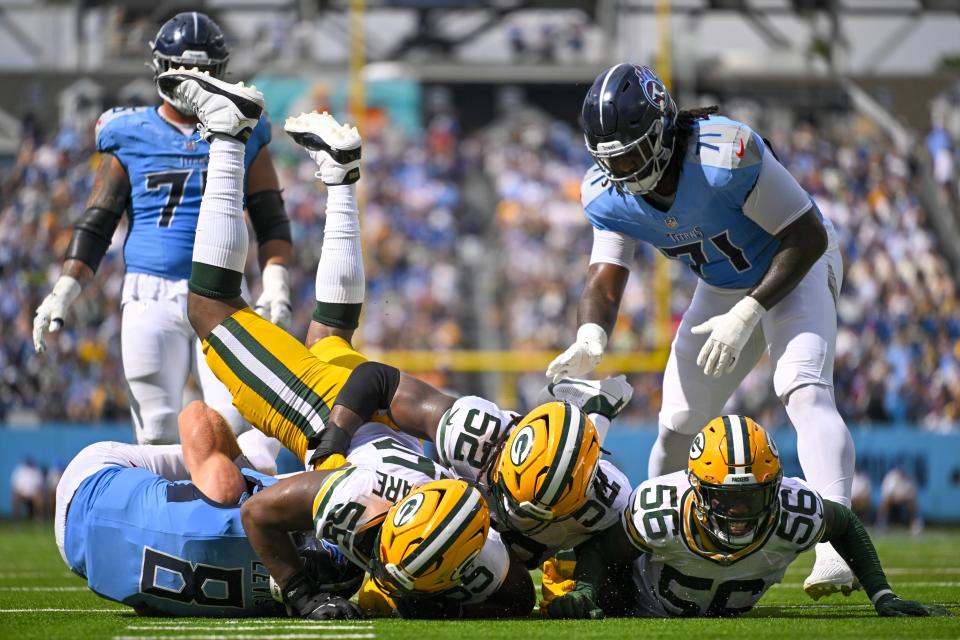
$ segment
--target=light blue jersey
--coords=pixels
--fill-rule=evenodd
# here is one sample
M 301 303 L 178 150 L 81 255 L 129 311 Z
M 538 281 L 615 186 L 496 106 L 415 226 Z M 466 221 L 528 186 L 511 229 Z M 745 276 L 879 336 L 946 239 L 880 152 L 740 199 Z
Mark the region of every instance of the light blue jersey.
M 131 201 L 128 206 L 129 228 L 124 247 L 124 258 L 128 272 L 148 274 L 178 280 L 190 278 L 193 245 L 208 163 L 209 145 L 196 130 L 188 136 L 160 116 L 157 107 L 116 108 L 106 112 L 98 119 L 96 130 L 96 143 L 98 152 L 113 154 L 127 171 L 131 189 Z M 264 115 L 258 123 L 246 145 L 245 168 L 247 172 L 257 154 L 271 139 L 269 122 Z
M 283 615 L 283 608 L 271 597 L 268 572 L 253 552 L 241 523 L 239 505 L 225 506 L 211 502 L 188 481 L 172 482 L 146 469 L 112 466 L 97 471 L 82 482 L 72 498 L 66 520 L 64 550 L 70 569 L 87 580 L 90 589 L 104 597 L 132 607 L 144 613 L 180 616 L 221 617 Z M 276 482 L 275 478 L 244 468 L 249 492 L 244 497 Z
M 757 184 L 764 162 L 774 162 L 762 138 L 745 125 L 722 116 L 712 116 L 698 122 L 688 145 L 674 202 L 668 211 L 662 213 L 639 196 L 618 193 L 596 166 L 588 170 L 581 189 L 582 200 L 588 219 L 596 229 L 618 232 L 653 245 L 668 257 L 683 260 L 704 282 L 717 287 L 731 289 L 746 289 L 754 286 L 762 279 L 779 247 L 777 237 L 745 212 L 745 204 Z M 816 207 L 808 195 L 810 206 Z

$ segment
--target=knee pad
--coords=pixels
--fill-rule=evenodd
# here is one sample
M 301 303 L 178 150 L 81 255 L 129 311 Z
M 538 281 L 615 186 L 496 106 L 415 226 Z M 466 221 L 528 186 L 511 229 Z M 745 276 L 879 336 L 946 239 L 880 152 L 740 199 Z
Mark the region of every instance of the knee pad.
M 179 440 L 178 436 L 177 413 L 167 408 L 160 408 L 150 411 L 141 406 L 135 417 L 135 423 L 140 427 L 136 429 L 137 444 L 149 444 L 153 445 L 168 444 L 176 444 Z
M 835 404 L 831 387 L 823 385 L 811 384 L 806 384 L 795 388 L 783 396 L 783 404 L 791 409 L 807 409 L 819 406 L 834 406 Z
M 692 437 L 702 429 L 713 418 L 704 415 L 698 412 L 687 410 L 679 410 L 668 415 L 661 411 L 659 417 L 659 437 L 668 437 L 675 434 L 687 437 Z

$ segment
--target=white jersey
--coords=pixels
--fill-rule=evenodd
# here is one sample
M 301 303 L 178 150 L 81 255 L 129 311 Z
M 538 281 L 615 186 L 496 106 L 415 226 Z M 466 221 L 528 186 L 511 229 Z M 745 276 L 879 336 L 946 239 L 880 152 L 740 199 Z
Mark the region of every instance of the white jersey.
M 431 481 L 453 477 L 449 471 L 423 455 L 422 445 L 412 437 L 400 434 L 379 423 L 369 423 L 358 429 L 345 460 L 351 465 L 329 475 L 314 498 L 313 513 L 316 537 L 334 542 L 351 561 L 366 569 L 377 534 L 389 510 L 415 488 Z M 509 567 L 508 553 L 498 535 L 492 531 L 479 555 L 464 571 L 461 586 L 455 594 L 466 603 L 481 601 L 499 589 L 506 577 Z
M 590 537 L 614 524 L 627 506 L 629 481 L 621 471 L 607 460 L 601 460 L 585 503 L 572 517 L 549 524 L 539 529 L 521 534 L 512 530 L 504 523 L 494 522 L 508 548 L 528 566 L 538 565 L 556 550 L 573 548 Z M 467 396 L 458 399 L 444 415 L 438 427 L 436 444 L 440 461 L 454 472 L 458 478 L 476 483 L 488 502 L 492 499 L 485 470 L 492 464 L 498 448 L 506 439 L 519 417 L 517 413 L 500 410 L 493 402 L 476 396 Z
M 640 615 L 659 617 L 688 616 L 731 616 L 749 611 L 772 585 L 781 581 L 787 567 L 798 555 L 819 541 L 824 531 L 824 512 L 821 497 L 798 478 L 783 478 L 774 521 L 761 539 L 734 553 L 719 553 L 701 534 L 692 511 L 693 492 L 685 471 L 680 471 L 643 482 L 631 495 L 629 509 L 624 512 L 623 525 L 633 544 L 644 552 L 634 563 L 633 579 L 638 591 Z

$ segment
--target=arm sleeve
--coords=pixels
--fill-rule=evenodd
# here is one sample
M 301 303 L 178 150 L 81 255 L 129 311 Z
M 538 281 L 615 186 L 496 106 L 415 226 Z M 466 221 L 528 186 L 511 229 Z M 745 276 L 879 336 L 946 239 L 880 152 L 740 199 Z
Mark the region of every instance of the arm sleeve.
M 113 235 L 117 228 L 122 216 L 122 212 L 113 212 L 97 207 L 91 207 L 86 210 L 82 218 L 76 225 L 66 252 L 65 258 L 78 260 L 86 264 L 95 272 L 99 266 L 110 245 Z
M 636 245 L 636 240 L 622 233 L 594 228 L 593 233 L 593 245 L 589 263 L 611 263 L 629 269 L 633 259 Z
M 765 148 L 762 165 L 756 184 L 743 205 L 743 213 L 771 235 L 777 234 L 797 219 L 812 206 L 810 196 L 787 170 L 774 156 L 769 148 Z
M 285 210 L 283 200 L 279 190 L 267 190 L 258 192 L 247 197 L 247 207 L 252 225 L 259 245 L 271 240 L 283 240 L 288 242 L 292 241 L 290 222 Z
M 875 548 L 862 523 L 853 511 L 843 505 L 827 500 L 823 500 L 825 515 L 829 512 L 828 527 L 824 534 L 822 541 L 830 542 L 851 568 L 873 603 L 883 594 L 892 591 L 882 568 Z

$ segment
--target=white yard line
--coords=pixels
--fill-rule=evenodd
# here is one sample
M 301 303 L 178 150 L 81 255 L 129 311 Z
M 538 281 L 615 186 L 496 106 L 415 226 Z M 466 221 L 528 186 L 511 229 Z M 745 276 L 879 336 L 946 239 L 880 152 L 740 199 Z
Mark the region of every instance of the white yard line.
M 901 581 L 900 585 L 904 587 L 953 587 L 960 588 L 960 581 L 954 581 L 950 582 L 942 581 Z M 774 586 L 790 588 L 803 588 L 803 583 L 799 582 L 784 582 Z
M 322 624 L 315 625 L 293 624 L 279 624 L 231 625 L 228 630 L 218 623 L 213 626 L 200 626 L 188 623 L 180 624 L 172 624 L 168 623 L 146 626 L 129 626 L 125 629 L 132 631 L 178 631 L 186 629 L 193 631 L 218 631 L 225 632 L 261 630 L 265 628 L 272 630 L 339 630 L 366 631 L 373 631 L 373 625 L 358 626 L 354 625 Z
M 126 608 L 102 608 L 98 609 L 82 608 L 5 608 L 0 610 L 0 614 L 7 613 L 38 613 L 36 612 L 51 613 L 122 613 L 130 610 Z
M 345 640 L 351 639 L 356 640 L 377 638 L 375 634 L 318 634 L 314 633 L 306 634 L 235 635 L 226 635 L 221 633 L 210 635 L 148 635 L 114 636 L 111 640 L 141 640 L 145 639 L 156 640 L 222 640 L 226 638 L 230 640 Z
M 0 580 L 28 578 L 49 577 L 55 576 L 62 577 L 72 577 L 76 578 L 75 574 L 68 571 L 4 571 L 0 573 Z
M 88 591 L 87 587 L 76 586 L 54 587 L 18 587 L 0 586 L 0 592 L 75 592 Z

